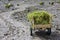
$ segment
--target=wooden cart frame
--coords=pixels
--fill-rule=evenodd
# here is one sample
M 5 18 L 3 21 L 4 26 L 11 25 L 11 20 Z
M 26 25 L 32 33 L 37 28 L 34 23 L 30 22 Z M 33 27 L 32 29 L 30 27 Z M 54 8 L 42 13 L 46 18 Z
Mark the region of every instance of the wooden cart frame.
M 50 35 L 51 33 L 51 26 L 52 28 L 51 19 L 49 23 L 50 24 L 37 24 L 39 25 L 34 24 L 34 18 L 31 22 L 32 24 L 30 28 L 30 33 L 32 37 L 33 33 L 33 29 L 34 31 L 37 30 L 45 30 L 43 31 L 47 30 L 47 34 Z

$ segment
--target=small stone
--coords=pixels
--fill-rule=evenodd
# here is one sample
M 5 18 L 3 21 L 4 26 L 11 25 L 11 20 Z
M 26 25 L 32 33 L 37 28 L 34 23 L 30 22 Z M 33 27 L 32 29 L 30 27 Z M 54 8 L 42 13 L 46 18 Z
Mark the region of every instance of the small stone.
M 14 40 L 13 38 L 12 40 Z
M 23 16 L 20 17 L 23 18 Z
M 14 9 L 15 8 L 11 9 L 14 10 Z
M 25 32 L 24 29 L 23 32 Z
M 22 20 L 21 18 L 20 20 Z
M 56 18 L 57 18 L 57 15 L 52 15 Z
M 29 8 L 28 11 L 29 12 L 30 12 Z
M 16 5 L 19 6 L 19 4 Z
M 17 21 L 19 21 L 18 19 Z
M 6 36 L 9 34 L 7 33 L 5 34 L 3 35 Z
M 17 17 L 14 18 L 17 19 Z

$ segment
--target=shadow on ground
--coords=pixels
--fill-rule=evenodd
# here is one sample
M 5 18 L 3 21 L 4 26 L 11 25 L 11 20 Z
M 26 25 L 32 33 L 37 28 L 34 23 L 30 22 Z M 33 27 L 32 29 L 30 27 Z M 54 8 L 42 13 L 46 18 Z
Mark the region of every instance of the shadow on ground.
M 56 32 L 52 32 L 51 35 L 47 35 L 46 32 L 40 31 L 34 33 L 38 36 L 36 37 L 38 37 L 42 40 L 60 40 L 60 34 Z

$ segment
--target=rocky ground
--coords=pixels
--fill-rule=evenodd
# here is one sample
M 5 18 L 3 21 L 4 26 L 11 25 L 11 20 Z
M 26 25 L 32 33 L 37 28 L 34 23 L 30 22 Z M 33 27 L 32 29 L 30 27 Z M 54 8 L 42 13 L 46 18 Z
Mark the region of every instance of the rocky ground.
M 47 0 L 45 1 L 43 0 L 45 3 L 44 5 L 39 5 L 39 3 L 41 0 L 35 1 L 37 0 L 16 0 L 10 1 L 10 4 L 11 2 L 14 6 L 8 9 L 4 7 L 4 5 L 7 1 L 7 3 L 9 2 L 7 0 L 6 1 L 2 0 L 1 2 L 0 0 L 0 40 L 60 40 L 60 19 L 59 21 L 60 17 L 60 4 L 58 3 L 56 3 L 56 0 L 54 0 L 55 4 L 54 2 L 54 5 L 49 5 L 48 2 L 52 0 L 48 0 L 47 2 Z M 34 11 L 35 10 L 45 10 L 49 12 L 54 15 L 52 23 L 53 28 L 52 26 L 52 32 L 50 36 L 46 35 L 45 32 L 35 32 L 34 36 L 32 36 L 34 37 L 30 36 L 30 29 L 31 23 L 27 21 L 26 16 L 28 12 Z M 19 4 L 19 6 L 16 5 Z

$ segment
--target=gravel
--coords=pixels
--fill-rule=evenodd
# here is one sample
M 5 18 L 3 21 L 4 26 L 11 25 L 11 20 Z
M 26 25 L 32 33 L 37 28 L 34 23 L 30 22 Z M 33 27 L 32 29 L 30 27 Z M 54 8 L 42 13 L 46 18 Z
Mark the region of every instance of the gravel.
M 0 0 L 0 40 L 60 40 L 60 29 L 59 31 L 60 27 L 60 11 L 59 7 L 60 9 L 60 5 L 58 2 L 57 4 L 55 0 L 54 3 L 55 1 L 54 5 L 50 5 L 47 3 L 51 0 L 46 1 L 48 0 L 44 1 L 44 0 L 43 1 L 46 3 L 43 5 L 41 5 L 37 4 L 41 1 L 43 0 L 41 0 L 37 0 L 39 1 L 33 0 L 16 0 L 18 1 L 14 0 L 10 1 L 9 3 L 12 3 L 14 6 L 8 9 L 7 10 L 4 6 L 5 3 L 8 3 L 8 1 L 6 0 L 7 1 L 2 0 L 1 2 Z M 31 12 L 35 10 L 45 10 L 54 15 L 56 16 L 54 17 L 53 18 L 52 25 L 53 23 L 52 27 L 53 25 L 52 30 L 52 32 L 50 36 L 46 35 L 45 32 L 35 32 L 34 36 L 30 36 L 30 29 L 31 23 L 27 21 L 27 20 L 26 16 L 28 12 Z M 19 4 L 19 6 L 16 5 Z M 57 30 L 56 31 L 56 29 L 57 29 Z

